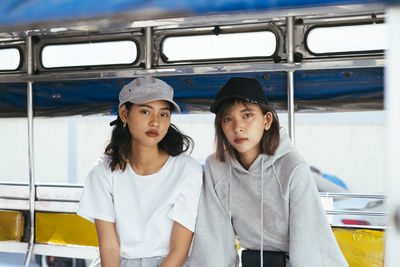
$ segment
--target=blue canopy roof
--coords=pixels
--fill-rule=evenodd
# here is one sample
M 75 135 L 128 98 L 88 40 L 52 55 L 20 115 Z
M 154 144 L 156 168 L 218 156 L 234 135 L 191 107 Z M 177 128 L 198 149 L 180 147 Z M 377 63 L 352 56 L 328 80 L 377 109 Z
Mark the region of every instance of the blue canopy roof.
M 373 68 L 369 69 L 358 69 L 299 71 L 295 73 L 295 98 L 298 110 L 318 109 L 324 107 L 326 111 L 330 108 L 348 110 L 374 110 L 383 108 L 383 81 L 384 77 L 382 68 Z M 106 80 L 36 82 L 33 87 L 34 97 L 33 102 L 35 116 L 54 116 L 96 114 L 116 114 L 118 107 L 118 94 L 123 85 L 131 81 L 131 79 L 110 79 Z M 265 90 L 270 102 L 279 110 L 286 110 L 287 94 L 286 86 L 287 78 L 285 72 L 258 73 L 184 76 L 170 77 L 160 77 L 174 88 L 175 92 L 174 97 L 184 113 L 188 112 L 207 111 L 219 88 L 230 78 L 234 76 L 245 76 L 257 79 Z M 26 116 L 26 83 L 9 83 L 0 85 L 0 117 L 15 117 Z
M 148 19 L 155 17 L 165 17 L 169 14 L 174 14 L 201 15 L 225 12 L 252 11 L 320 6 L 344 5 L 349 4 L 386 3 L 400 2 L 399 0 L 278 0 L 198 0 L 194 1 L 180 0 L 104 0 L 102 1 L 90 0 L 2 0 L 0 4 L 0 27 L 15 25 L 26 24 L 41 23 L 51 21 L 58 21 L 108 16 L 132 12 L 143 15 L 143 11 L 150 11 Z

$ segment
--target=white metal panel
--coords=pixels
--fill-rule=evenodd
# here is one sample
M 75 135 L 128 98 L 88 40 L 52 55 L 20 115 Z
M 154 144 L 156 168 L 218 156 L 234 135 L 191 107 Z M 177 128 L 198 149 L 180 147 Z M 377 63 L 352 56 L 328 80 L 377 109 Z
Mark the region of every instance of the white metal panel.
M 33 254 L 48 255 L 62 257 L 80 258 L 85 259 L 95 259 L 98 255 L 98 251 L 97 247 L 85 246 L 74 246 L 70 245 L 66 246 L 57 245 L 39 244 L 35 244 L 33 250 Z
M 30 203 L 28 199 L 22 200 L 24 199 L 6 199 L 0 198 L 0 209 L 15 210 L 29 210 L 29 205 Z
M 387 172 L 386 173 L 386 180 L 389 199 L 388 199 L 390 215 L 385 247 L 385 267 L 396 267 L 400 266 L 400 177 L 400 96 L 400 30 L 400 5 L 388 9 L 387 14 L 389 44 L 389 48 L 386 55 L 387 64 L 385 76 L 386 87 L 385 88 L 385 106 L 387 110 L 386 155 Z
M 37 186 L 36 191 L 36 193 L 37 199 L 42 200 L 60 200 L 75 201 L 79 201 L 82 191 L 82 187 L 73 187 L 51 186 Z
M 58 212 L 75 213 L 77 212 L 79 203 L 77 202 L 67 202 L 47 201 L 36 201 L 35 204 L 35 211 L 39 211 Z
M 12 198 L 29 199 L 29 186 L 27 185 L 16 185 L 0 184 L 0 198 Z
M 20 253 L 25 253 L 27 249 L 28 245 L 26 242 L 7 241 L 0 241 L 0 250 L 1 252 Z

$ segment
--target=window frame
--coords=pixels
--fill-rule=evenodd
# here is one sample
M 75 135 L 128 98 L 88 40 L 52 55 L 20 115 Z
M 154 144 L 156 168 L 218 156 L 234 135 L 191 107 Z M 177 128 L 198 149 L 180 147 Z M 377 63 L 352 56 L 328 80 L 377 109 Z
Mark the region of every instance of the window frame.
M 166 34 L 161 37 L 160 43 L 160 61 L 164 64 L 186 64 L 197 63 L 218 62 L 243 61 L 270 60 L 272 61 L 277 56 L 279 52 L 280 44 L 278 34 L 275 29 L 267 26 L 263 27 L 258 27 L 254 29 L 242 29 L 238 30 L 232 29 L 222 29 L 217 26 L 212 29 L 206 29 L 202 31 L 194 32 L 186 32 L 180 33 Z M 166 60 L 166 56 L 163 52 L 164 48 L 164 43 L 167 38 L 176 37 L 200 36 L 209 35 L 235 34 L 244 33 L 251 33 L 254 32 L 269 32 L 273 34 L 275 38 L 275 48 L 273 54 L 270 56 L 240 57 L 213 58 L 201 59 L 174 60 Z
M 127 33 L 115 36 L 113 35 L 98 35 L 94 40 L 92 39 L 89 40 L 86 36 L 76 36 L 68 38 L 67 37 L 59 38 L 44 38 L 37 41 L 41 44 L 36 47 L 36 52 L 38 56 L 38 63 L 35 67 L 35 69 L 45 72 L 50 72 L 66 70 L 91 70 L 113 68 L 117 68 L 136 67 L 143 60 L 141 43 L 142 43 L 140 33 L 136 34 L 125 34 Z M 120 41 L 132 41 L 136 46 L 137 51 L 135 60 L 131 63 L 127 64 L 118 63 L 114 64 L 88 65 L 71 66 L 53 67 L 45 67 L 43 63 L 43 50 L 46 46 L 69 45 L 79 44 L 94 43 L 98 43 L 117 42 Z
M 326 28 L 339 27 L 354 26 L 365 25 L 382 24 L 384 23 L 383 19 L 379 19 L 375 21 L 362 22 L 344 23 L 327 24 L 317 25 L 313 25 L 307 29 L 304 35 L 304 47 L 305 49 L 310 55 L 315 56 L 336 56 L 359 55 L 383 55 L 385 50 L 384 49 L 372 50 L 345 51 L 337 52 L 333 52 L 317 53 L 312 51 L 309 47 L 308 41 L 308 37 L 311 31 L 317 28 Z

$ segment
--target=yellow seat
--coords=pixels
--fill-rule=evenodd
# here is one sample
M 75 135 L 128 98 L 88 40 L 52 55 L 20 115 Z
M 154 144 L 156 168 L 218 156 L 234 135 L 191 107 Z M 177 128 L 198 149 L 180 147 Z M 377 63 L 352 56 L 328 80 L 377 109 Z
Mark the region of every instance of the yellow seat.
M 384 245 L 384 231 L 380 230 L 359 229 L 343 228 L 332 228 L 338 243 L 345 257 L 348 262 L 350 267 L 383 267 Z
M 21 237 L 23 236 L 24 228 L 24 218 L 22 212 L 14 211 L 1 211 L 0 209 L 0 241 L 21 241 Z
M 75 214 L 60 213 L 56 213 L 36 212 L 36 242 L 39 243 L 66 245 L 98 246 L 98 243 L 95 225 L 92 223 Z

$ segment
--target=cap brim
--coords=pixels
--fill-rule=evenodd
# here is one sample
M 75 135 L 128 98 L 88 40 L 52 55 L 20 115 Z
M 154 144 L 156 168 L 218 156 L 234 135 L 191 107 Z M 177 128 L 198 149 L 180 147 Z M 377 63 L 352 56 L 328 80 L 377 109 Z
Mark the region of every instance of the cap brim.
M 219 108 L 223 101 L 234 98 L 238 99 L 247 100 L 246 98 L 240 95 L 231 95 L 224 97 L 220 98 L 213 103 L 212 104 L 210 107 L 210 110 L 211 112 L 216 114 Z
M 167 101 L 170 102 L 172 105 L 173 103 L 174 108 L 174 112 L 179 113 L 181 113 L 181 110 L 178 104 L 173 101 Z
M 134 104 L 143 104 L 154 101 L 161 100 L 166 101 L 172 104 L 173 106 L 173 111 L 177 113 L 181 113 L 181 110 L 178 104 L 172 100 L 168 100 L 163 98 L 150 98 L 152 99 L 148 99 L 136 100 Z M 119 104 L 119 107 L 126 103 L 127 102 Z

